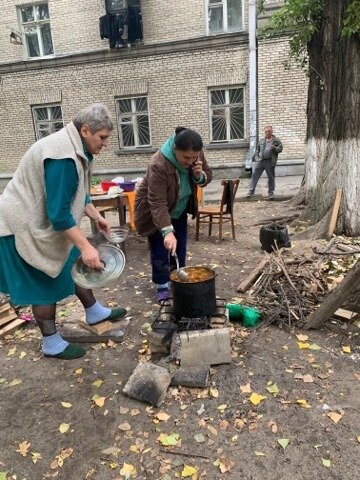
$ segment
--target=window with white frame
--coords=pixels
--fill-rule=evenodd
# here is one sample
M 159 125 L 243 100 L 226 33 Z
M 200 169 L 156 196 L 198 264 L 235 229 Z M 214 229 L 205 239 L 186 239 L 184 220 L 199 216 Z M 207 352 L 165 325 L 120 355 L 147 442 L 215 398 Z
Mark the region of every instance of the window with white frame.
M 137 148 L 146 147 L 151 145 L 150 136 L 150 126 L 148 106 L 148 100 L 146 96 L 136 96 L 138 97 L 121 98 L 116 100 L 120 145 L 121 148 Z
M 213 142 L 225 142 L 244 139 L 245 135 L 245 120 L 244 97 L 244 87 L 236 87 L 234 88 L 210 89 L 210 110 L 211 140 Z
M 30 58 L 42 57 L 54 54 L 51 32 L 49 11 L 47 3 L 39 3 L 41 4 L 26 5 L 18 8 L 22 31 L 24 40 L 23 43 L 26 47 L 27 56 Z
M 40 106 L 36 106 L 32 107 L 33 120 L 34 122 L 36 138 L 38 140 L 55 132 L 61 129 L 64 125 L 63 123 L 61 105 L 57 103 L 56 105 Z
M 243 0 L 207 0 L 208 6 L 207 10 L 208 14 L 208 33 L 211 34 L 229 33 L 243 30 Z

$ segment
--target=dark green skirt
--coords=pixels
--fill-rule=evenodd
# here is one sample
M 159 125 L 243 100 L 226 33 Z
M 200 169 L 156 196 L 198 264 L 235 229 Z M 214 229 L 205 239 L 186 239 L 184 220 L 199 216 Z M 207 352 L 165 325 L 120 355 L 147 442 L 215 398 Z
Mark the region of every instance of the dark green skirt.
M 80 254 L 79 248 L 73 247 L 65 264 L 59 275 L 55 279 L 29 265 L 18 253 L 15 246 L 15 238 L 12 234 L 11 236 L 0 237 L 0 291 L 10 295 L 11 301 L 14 305 L 46 305 L 53 304 L 75 293 L 75 285 L 71 276 L 71 269 L 74 263 Z

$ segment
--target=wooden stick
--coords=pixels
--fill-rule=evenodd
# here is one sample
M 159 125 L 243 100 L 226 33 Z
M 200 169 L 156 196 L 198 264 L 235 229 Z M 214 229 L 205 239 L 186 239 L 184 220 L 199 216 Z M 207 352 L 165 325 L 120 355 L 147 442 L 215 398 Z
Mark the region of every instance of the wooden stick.
M 318 328 L 332 316 L 337 309 L 341 307 L 344 302 L 350 295 L 360 284 L 360 261 L 358 261 L 336 288 L 330 292 L 328 296 L 323 299 L 323 302 L 320 307 L 307 317 L 307 321 L 304 327 L 305 329 Z
M 203 455 L 185 452 L 183 451 L 173 451 L 162 449 L 160 449 L 160 452 L 168 454 L 179 455 L 197 458 L 211 459 L 211 457 Z
M 337 189 L 333 208 L 330 221 L 328 232 L 328 237 L 329 239 L 333 236 L 335 229 L 339 211 L 342 195 L 342 189 Z
M 269 261 L 269 257 L 266 257 L 252 270 L 246 279 L 241 282 L 237 288 L 237 292 L 244 293 L 257 278 L 268 263 Z

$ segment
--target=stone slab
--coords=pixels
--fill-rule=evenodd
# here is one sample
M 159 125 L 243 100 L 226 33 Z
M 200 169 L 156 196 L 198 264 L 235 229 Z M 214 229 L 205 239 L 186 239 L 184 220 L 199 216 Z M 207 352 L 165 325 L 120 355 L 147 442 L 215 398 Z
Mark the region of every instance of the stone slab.
M 231 363 L 230 332 L 228 328 L 219 328 L 210 330 L 185 332 L 179 333 L 180 345 L 180 363 L 182 367 L 206 366 Z
M 154 406 L 160 406 L 163 402 L 165 398 L 167 390 L 170 384 L 172 376 L 167 369 L 156 365 L 152 363 L 139 363 L 129 378 L 123 390 L 123 393 L 142 402 L 148 403 Z
M 208 386 L 210 369 L 207 365 L 203 367 L 181 368 L 174 372 L 171 381 L 171 385 L 176 386 L 180 386 L 196 388 L 205 388 Z

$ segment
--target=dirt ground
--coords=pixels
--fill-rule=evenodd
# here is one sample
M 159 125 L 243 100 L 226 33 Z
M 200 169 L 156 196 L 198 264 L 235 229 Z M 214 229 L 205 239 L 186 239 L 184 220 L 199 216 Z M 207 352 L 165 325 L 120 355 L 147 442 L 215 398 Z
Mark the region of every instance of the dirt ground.
M 0 342 L 0 479 L 37 480 L 48 478 L 80 480 L 85 479 L 164 479 L 184 478 L 218 480 L 288 480 L 323 479 L 352 480 L 359 478 L 360 464 L 360 352 L 358 337 L 335 333 L 327 328 L 311 332 L 286 331 L 275 325 L 248 331 L 237 324 L 232 325 L 232 364 L 211 368 L 211 389 L 170 388 L 161 408 L 153 408 L 124 396 L 121 390 L 138 362 L 149 360 L 146 338 L 146 325 L 157 308 L 153 302 L 154 292 L 149 279 L 149 257 L 146 243 L 130 236 L 126 244 L 127 266 L 117 285 L 97 293 L 97 297 L 110 305 L 118 304 L 128 308 L 131 321 L 123 344 L 87 344 L 87 355 L 79 360 L 65 361 L 44 358 L 40 353 L 40 335 L 32 324 Z M 258 237 L 260 220 L 294 212 L 286 202 L 251 202 L 236 204 L 237 238 L 234 242 L 228 234 L 222 244 L 202 233 L 199 243 L 194 241 L 194 225 L 190 220 L 188 265 L 212 265 L 217 271 L 217 295 L 229 299 L 240 299 L 235 289 L 262 257 Z M 76 321 L 83 314 L 76 299 L 69 298 L 59 308 L 60 313 Z M 174 446 L 163 446 L 158 439 L 160 434 L 177 434 Z M 299 348 L 299 334 L 308 335 L 307 343 L 315 349 Z M 307 241 L 294 242 L 291 250 L 301 252 L 308 247 Z M 96 405 L 94 394 L 102 398 L 103 406 Z M 344 351 L 343 346 L 350 346 L 351 354 Z

